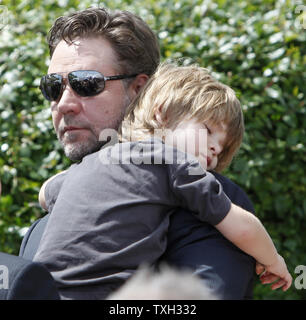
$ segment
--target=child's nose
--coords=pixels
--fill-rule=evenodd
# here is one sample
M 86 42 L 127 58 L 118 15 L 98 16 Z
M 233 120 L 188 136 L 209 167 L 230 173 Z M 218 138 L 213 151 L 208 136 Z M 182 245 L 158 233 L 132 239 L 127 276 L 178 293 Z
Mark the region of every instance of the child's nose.
M 217 142 L 212 142 L 210 146 L 210 151 L 211 151 L 213 155 L 217 155 L 222 151 L 221 144 Z

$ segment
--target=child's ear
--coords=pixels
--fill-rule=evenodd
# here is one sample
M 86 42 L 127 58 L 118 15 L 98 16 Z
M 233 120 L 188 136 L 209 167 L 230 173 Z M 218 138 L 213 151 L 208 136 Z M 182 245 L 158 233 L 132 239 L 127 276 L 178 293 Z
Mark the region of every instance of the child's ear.
M 159 106 L 155 112 L 155 118 L 157 122 L 162 126 L 160 127 L 164 127 L 166 125 L 167 121 L 168 120 L 166 115 L 162 112 L 163 105 Z

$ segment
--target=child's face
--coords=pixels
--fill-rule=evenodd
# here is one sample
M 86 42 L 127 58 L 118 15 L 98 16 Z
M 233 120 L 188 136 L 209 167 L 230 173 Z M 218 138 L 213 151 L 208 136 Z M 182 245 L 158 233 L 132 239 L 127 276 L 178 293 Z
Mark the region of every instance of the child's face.
M 173 137 L 167 137 L 173 140 L 173 144 L 179 149 L 185 148 L 183 151 L 193 154 L 197 158 L 204 169 L 211 170 L 215 169 L 218 163 L 218 156 L 222 151 L 226 138 L 227 130 L 227 126 L 223 123 L 216 125 L 209 122 L 203 123 L 197 122 L 197 120 L 192 119 L 190 120 L 183 121 L 169 134 Z M 186 141 L 185 146 L 181 143 Z

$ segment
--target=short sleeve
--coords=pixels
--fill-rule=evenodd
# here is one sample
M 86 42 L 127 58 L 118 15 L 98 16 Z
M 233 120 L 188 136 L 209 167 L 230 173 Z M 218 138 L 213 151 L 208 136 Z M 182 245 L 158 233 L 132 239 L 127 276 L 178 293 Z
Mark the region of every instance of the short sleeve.
M 170 170 L 169 175 L 171 187 L 181 206 L 194 212 L 195 216 L 202 221 L 210 224 L 215 225 L 222 221 L 228 213 L 231 206 L 231 202 L 224 192 L 221 184 L 210 172 L 203 170 L 198 161 L 188 161 L 180 166 L 169 166 Z M 190 172 L 198 172 L 198 174 L 190 174 Z

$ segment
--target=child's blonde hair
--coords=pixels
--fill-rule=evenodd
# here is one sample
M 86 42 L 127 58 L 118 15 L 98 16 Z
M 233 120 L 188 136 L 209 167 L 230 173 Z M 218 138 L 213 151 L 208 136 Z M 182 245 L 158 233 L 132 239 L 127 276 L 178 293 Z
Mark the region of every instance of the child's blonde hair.
M 136 141 L 145 139 L 154 134 L 154 130 L 165 128 L 175 128 L 182 120 L 194 119 L 204 123 L 208 121 L 214 124 L 219 124 L 222 122 L 227 125 L 227 137 L 222 151 L 218 157 L 218 164 L 215 170 L 220 172 L 230 164 L 242 141 L 244 130 L 244 121 L 240 103 L 232 89 L 216 80 L 210 75 L 208 70 L 195 65 L 189 66 L 178 66 L 174 64 L 161 64 L 157 70 L 149 80 L 141 92 L 126 110 L 126 114 L 121 127 L 121 138 L 123 141 L 130 140 Z M 156 118 L 157 112 L 167 122 L 164 128 Z

